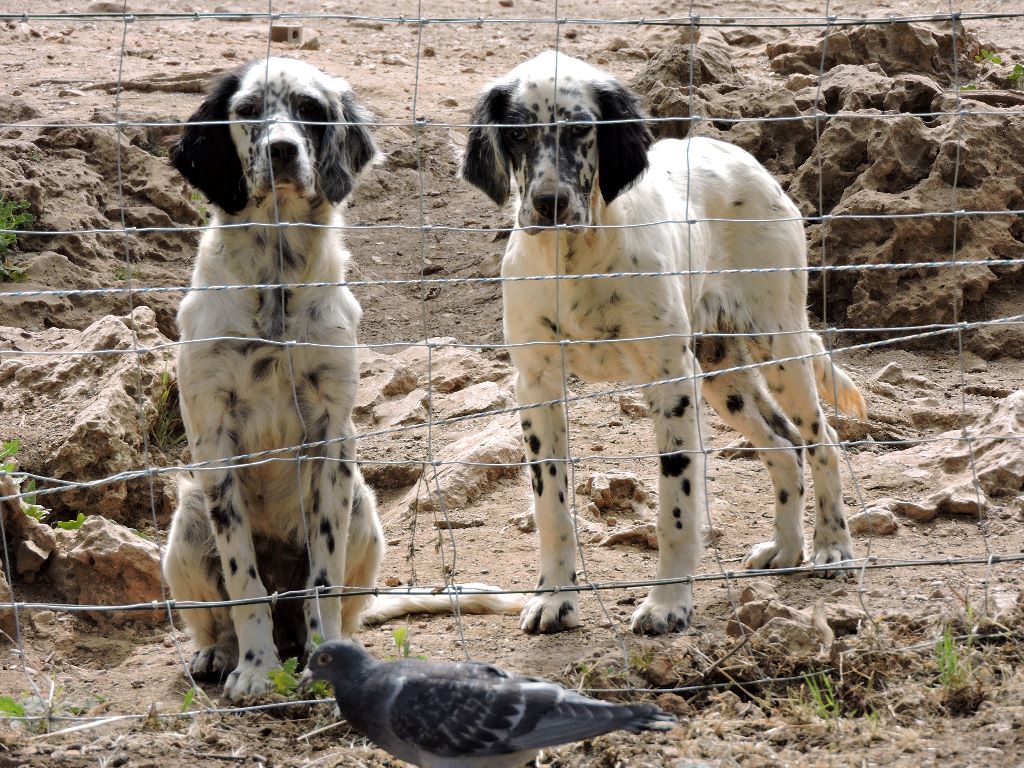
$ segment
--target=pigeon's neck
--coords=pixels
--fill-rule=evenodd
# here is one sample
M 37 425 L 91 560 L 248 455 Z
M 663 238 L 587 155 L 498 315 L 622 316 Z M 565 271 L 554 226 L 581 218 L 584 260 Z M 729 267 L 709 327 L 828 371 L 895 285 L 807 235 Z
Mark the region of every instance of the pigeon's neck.
M 365 706 L 365 687 L 372 684 L 381 674 L 384 664 L 369 658 L 366 663 L 357 668 L 352 670 L 342 679 L 333 681 L 335 696 L 341 711 L 349 711 L 358 710 Z

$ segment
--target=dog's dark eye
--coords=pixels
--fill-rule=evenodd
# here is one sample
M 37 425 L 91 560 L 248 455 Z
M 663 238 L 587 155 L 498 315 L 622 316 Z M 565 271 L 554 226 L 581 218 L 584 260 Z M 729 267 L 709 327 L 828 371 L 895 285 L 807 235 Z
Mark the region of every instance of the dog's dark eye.
M 325 116 L 324 110 L 319 101 L 311 98 L 304 98 L 296 105 L 296 115 L 301 120 L 318 122 L 323 120 Z
M 318 661 L 321 665 L 325 665 L 329 663 L 330 659 L 329 654 L 323 653 L 318 656 Z
M 259 112 L 259 104 L 250 101 L 239 104 L 235 109 L 236 114 L 239 118 L 246 119 L 251 119 L 257 116 Z
M 524 143 L 527 137 L 527 132 L 525 128 L 505 128 L 505 135 L 508 141 L 515 143 Z

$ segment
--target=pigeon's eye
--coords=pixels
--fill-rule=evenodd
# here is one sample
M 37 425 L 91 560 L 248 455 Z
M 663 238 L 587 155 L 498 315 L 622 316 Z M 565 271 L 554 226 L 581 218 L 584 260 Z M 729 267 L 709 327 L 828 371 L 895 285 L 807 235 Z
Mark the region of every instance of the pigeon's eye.
M 329 655 L 325 653 L 321 653 L 318 657 L 318 663 L 325 665 L 330 661 Z

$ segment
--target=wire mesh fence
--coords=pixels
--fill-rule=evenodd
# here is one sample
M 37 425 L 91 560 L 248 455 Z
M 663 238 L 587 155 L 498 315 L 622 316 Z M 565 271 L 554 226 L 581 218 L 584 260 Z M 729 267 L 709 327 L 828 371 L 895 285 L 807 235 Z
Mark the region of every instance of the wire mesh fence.
M 24 179 L 31 165 L 108 152 L 91 183 L 104 186 L 104 221 L 60 212 L 61 198 L 32 201 L 36 220 L 0 218 L 0 243 L 17 243 L 21 252 L 116 254 L 115 274 L 94 279 L 95 260 L 50 281 L 2 249 L 4 323 L 24 310 L 31 341 L 7 334 L 0 355 L 0 389 L 9 403 L 32 405 L 18 390 L 28 377 L 53 377 L 59 387 L 99 386 L 86 366 L 124 381 L 129 403 L 115 403 L 133 447 L 127 465 L 101 472 L 94 461 L 67 473 L 34 451 L 9 404 L 1 409 L 8 448 L 2 475 L 4 571 L 11 588 L 0 609 L 10 616 L 10 642 L 23 685 L 41 701 L 54 698 L 28 660 L 36 633 L 25 630 L 37 614 L 159 615 L 189 687 L 188 649 L 177 610 L 379 593 L 387 587 L 291 589 L 245 600 L 177 601 L 162 587 L 148 600 L 97 601 L 84 586 L 77 601 L 52 599 L 20 561 L 25 534 L 9 513 L 34 517 L 49 507 L 73 531 L 84 504 L 109 505 L 151 538 L 162 566 L 172 484 L 179 475 L 307 462 L 311 452 L 352 439 L 333 437 L 196 462 L 179 434 L 168 444 L 155 424 L 174 420 L 173 358 L 183 345 L 249 341 L 237 335 L 178 340 L 170 317 L 188 292 L 274 291 L 347 285 L 362 303 L 365 327 L 357 346 L 366 366 L 356 406 L 360 463 L 379 492 L 390 548 L 385 570 L 424 590 L 473 592 L 495 572 L 505 578 L 488 593 L 580 592 L 600 606 L 585 611 L 630 671 L 646 651 L 630 641 L 621 606 L 655 585 L 684 581 L 698 585 L 696 611 L 739 616 L 747 581 L 839 570 L 850 573 L 862 625 L 878 623 L 924 582 L 979 588 L 978 615 L 996 616 L 996 595 L 1021 583 L 1021 404 L 1012 381 L 1021 324 L 1019 277 L 1024 260 L 1022 169 L 1012 143 L 983 145 L 1011 155 L 985 167 L 973 142 L 981 130 L 1011 140 L 1024 118 L 1018 70 L 978 42 L 971 25 L 1015 23 L 1024 10 L 955 8 L 918 14 L 835 15 L 826 1 L 820 12 L 797 16 L 703 11 L 698 2 L 624 16 L 612 6 L 555 2 L 481 4 L 480 14 L 459 15 L 454 4 L 408 3 L 384 14 L 271 2 L 259 9 L 195 10 L 134 3 L 70 12 L 41 3 L 0 12 L 16 45 L 46 39 L 40 25 L 60 25 L 54 47 L 90 38 L 109 52 L 85 77 L 49 63 L 42 79 L 11 70 L 19 91 L 46 93 L 47 107 L 25 116 L 4 105 L 0 126 Z M 588 384 L 564 374 L 560 397 L 538 404 L 564 408 L 569 416 L 568 488 L 582 567 L 578 585 L 533 587 L 534 548 L 508 541 L 516 524 L 471 517 L 476 506 L 494 515 L 515 504 L 526 508 L 530 463 L 521 447 L 508 351 L 549 342 L 505 343 L 498 326 L 502 283 L 666 279 L 737 279 L 779 271 L 806 276 L 827 359 L 852 360 L 870 404 L 866 422 L 829 414 L 839 432 L 850 512 L 869 516 L 854 559 L 837 564 L 745 571 L 739 554 L 750 541 L 731 540 L 717 502 L 771 506 L 771 492 L 736 459 L 754 452 L 714 421 L 697 449 L 709 457 L 710 543 L 699 572 L 683 579 L 656 579 L 637 551 L 622 561 L 591 552 L 603 532 L 649 522 L 652 503 L 642 485 L 664 455 L 652 449 L 647 420 L 627 421 L 650 388 L 706 378 L 709 373 L 638 383 Z M 711 135 L 749 148 L 797 197 L 812 249 L 807 266 L 504 277 L 486 263 L 520 227 L 461 188 L 455 172 L 471 105 L 481 87 L 516 64 L 519 51 L 572 50 L 638 87 L 674 46 L 677 79 L 642 93 L 656 109 L 647 123 L 657 135 Z M 178 131 L 215 71 L 232 67 L 241 58 L 292 55 L 345 77 L 374 110 L 373 129 L 387 160 L 365 176 L 342 226 L 275 221 L 273 228 L 326 228 L 343 236 L 357 266 L 344 282 L 189 285 L 188 276 L 197 234 L 252 225 L 211 223 L 202 198 L 190 197 L 191 214 L 147 188 L 138 152 L 160 158 L 163 138 Z M 60 729 L 287 707 L 295 702 L 223 707 L 197 701 L 186 712 L 11 712 L 11 718 Z M 874 32 L 899 36 L 906 29 L 931 57 L 918 75 L 907 63 L 861 86 L 835 73 L 862 64 Z M 578 680 L 594 694 L 692 693 L 800 682 L 808 671 L 721 680 L 708 673 L 684 684 Z M 770 52 L 766 60 L 743 49 L 743 67 L 772 66 L 771 90 L 800 95 L 780 105 L 751 92 L 748 106 L 721 100 L 742 80 L 741 64 L 717 59 L 743 33 Z M 873 352 L 928 349 L 925 365 L 948 385 L 941 401 L 928 377 L 898 372 L 888 379 L 869 376 Z M 632 500 L 594 516 L 585 478 L 635 467 Z M 817 672 L 832 673 L 859 653 L 922 653 L 934 645 L 878 632 L 871 646 L 818 658 Z M 906 548 L 877 533 L 869 513 L 882 507 L 919 521 Z M 491 429 L 510 437 L 505 452 L 483 457 L 452 448 L 466 438 L 477 447 Z M 452 599 L 459 654 L 480 659 L 480 642 Z M 655 335 L 608 339 L 558 339 L 561 356 L 574 349 L 666 339 Z M 281 25 L 317 27 L 316 47 L 271 42 Z M 716 369 L 716 377 L 813 358 L 815 353 Z M 173 78 L 154 65 L 154 40 L 174 40 Z M 992 205 L 987 172 L 1001 166 L 1008 181 L 1001 207 Z M 728 221 L 704 217 L 614 226 L 653 228 Z M 1003 612 L 986 630 L 989 638 L 1018 636 Z M 96 336 L 45 337 L 62 319 Z M 999 350 L 1012 356 L 1007 375 L 990 377 L 991 359 Z M 452 394 L 483 382 L 480 402 L 455 403 Z M 316 349 L 316 342 L 264 338 L 269 347 Z M 33 185 L 19 181 L 1 200 L 31 199 Z M 120 317 L 121 334 L 92 324 L 114 313 Z M 187 55 L 188 36 L 209 35 L 198 55 Z M 367 38 L 348 70 L 334 62 Z M 955 513 L 955 543 L 935 533 Z M 58 432 L 81 414 L 51 414 Z M 495 569 L 503 541 L 515 563 Z M 885 471 L 912 473 L 901 490 Z M 707 337 L 750 339 L 755 334 L 719 331 Z M 902 464 L 891 455 L 914 448 L 923 452 Z M 741 647 L 757 628 L 737 622 Z M 157 272 L 146 266 L 159 253 L 170 268 Z M 848 159 L 837 146 L 844 138 L 858 149 Z M 798 132 L 805 146 L 794 150 L 785 137 Z M 909 570 L 911 581 L 877 579 Z M 485 480 L 444 475 L 458 468 Z M 890 402 L 878 418 L 873 401 Z M 896 91 L 918 95 L 886 102 Z M 744 482 L 760 490 L 736 493 Z

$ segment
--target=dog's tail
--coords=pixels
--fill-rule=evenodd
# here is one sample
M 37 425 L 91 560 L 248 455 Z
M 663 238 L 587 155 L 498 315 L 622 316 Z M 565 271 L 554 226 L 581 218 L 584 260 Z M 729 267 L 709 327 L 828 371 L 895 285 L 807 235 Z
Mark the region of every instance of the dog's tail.
M 835 363 L 825 349 L 824 343 L 818 334 L 810 333 L 811 342 L 816 385 L 819 396 L 828 403 L 834 406 L 843 414 L 860 420 L 867 419 L 867 408 L 864 398 L 851 378 Z
M 518 614 L 526 603 L 527 595 L 501 593 L 500 588 L 482 583 L 468 583 L 453 586 L 440 591 L 427 588 L 414 587 L 389 590 L 376 596 L 362 618 L 363 624 L 378 624 L 396 617 L 417 613 L 437 614 L 442 613 L 485 614 Z

